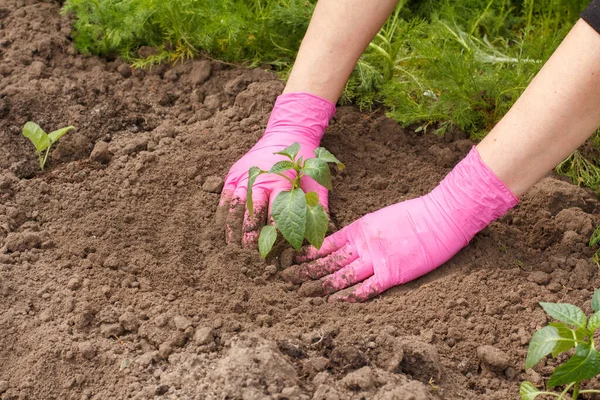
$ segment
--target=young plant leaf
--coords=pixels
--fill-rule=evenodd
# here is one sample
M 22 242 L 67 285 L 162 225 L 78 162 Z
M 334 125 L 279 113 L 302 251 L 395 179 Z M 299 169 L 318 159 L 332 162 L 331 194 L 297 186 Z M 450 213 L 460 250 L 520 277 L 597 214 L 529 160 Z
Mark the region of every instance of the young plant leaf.
M 582 310 L 578 307 L 574 305 L 562 303 L 553 303 L 541 302 L 539 303 L 546 312 L 548 314 L 553 318 L 579 328 L 585 328 L 587 321 L 586 317 Z
M 561 339 L 556 342 L 556 344 L 552 350 L 552 357 L 556 357 L 560 353 L 567 351 L 576 346 L 578 341 L 582 341 L 585 337 L 585 333 L 581 331 L 581 328 L 575 331 L 570 328 L 565 324 L 561 322 L 553 322 L 548 325 L 556 328 Z
M 36 148 L 38 153 L 40 153 L 47 148 L 52 144 L 47 134 L 43 131 L 41 127 L 33 122 L 30 121 L 26 123 L 23 129 L 23 135 L 27 138 L 33 143 Z
M 278 229 L 289 243 L 298 251 L 302 245 L 306 226 L 306 215 L 307 211 L 306 198 L 304 192 L 300 189 L 294 189 L 290 191 L 284 191 L 278 194 L 273 203 L 272 208 L 272 215 Z
M 589 331 L 593 333 L 600 325 L 600 311 L 595 313 L 589 318 L 587 328 Z
M 278 152 L 273 153 L 286 156 L 291 159 L 289 160 L 294 160 L 300 149 L 300 145 L 296 142 L 294 143 L 283 150 Z
M 564 331 L 562 332 L 565 336 L 562 336 L 558 328 L 554 326 L 546 326 L 535 332 L 531 339 L 528 350 L 525 366 L 526 369 L 533 367 L 535 365 L 548 354 L 552 353 L 557 344 L 561 342 L 574 343 L 574 334 L 571 332 L 570 336 L 566 336 Z
M 265 225 L 261 230 L 258 241 L 258 246 L 261 257 L 264 259 L 268 254 L 271 250 L 277 238 L 277 230 L 275 226 L 269 225 Z
M 519 392 L 520 394 L 521 400 L 533 400 L 538 396 L 542 394 L 533 384 L 527 381 L 521 383 Z
M 302 173 L 311 177 L 318 183 L 326 188 L 330 190 L 332 189 L 331 177 L 330 170 L 328 164 L 324 161 L 320 159 L 314 158 L 310 158 L 305 161 L 304 165 L 301 170 Z
M 319 204 L 315 205 L 307 205 L 306 225 L 305 236 L 309 243 L 312 244 L 315 248 L 320 249 L 323 243 L 328 226 L 328 217 L 323 207 Z
M 600 311 L 600 289 L 597 289 L 594 293 L 592 299 L 591 305 L 593 310 L 596 312 Z
M 52 132 L 47 135 L 49 139 L 52 144 L 54 143 L 70 130 L 74 130 L 76 128 L 73 126 L 67 126 L 69 127 L 62 128 Z
M 294 168 L 294 164 L 290 161 L 280 161 L 273 165 L 269 171 L 267 172 L 272 173 L 280 173 Z
M 573 382 L 578 382 L 583 380 L 592 378 L 600 373 L 600 353 L 588 344 L 584 345 L 580 344 L 576 348 L 575 354 L 564 364 L 555 369 L 547 384 L 548 388 L 566 384 Z
M 319 204 L 319 198 L 317 193 L 312 191 L 307 193 L 306 192 L 306 196 L 307 206 L 311 207 Z
M 326 162 L 331 163 L 335 163 L 340 171 L 344 169 L 345 165 L 338 160 L 334 155 L 324 148 L 322 147 L 317 147 L 319 148 L 315 149 L 314 153 L 317 159 L 320 159 Z
M 261 174 L 266 172 L 262 171 L 259 167 L 254 166 L 249 169 L 248 175 L 247 198 L 246 203 L 250 218 L 253 218 L 253 210 L 252 189 L 256 178 Z

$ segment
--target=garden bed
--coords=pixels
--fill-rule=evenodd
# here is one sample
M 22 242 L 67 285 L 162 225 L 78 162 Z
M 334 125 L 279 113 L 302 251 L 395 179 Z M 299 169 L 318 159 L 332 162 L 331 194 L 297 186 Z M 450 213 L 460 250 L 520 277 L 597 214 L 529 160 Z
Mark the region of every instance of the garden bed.
M 598 221 L 600 203 L 591 192 L 550 176 L 534 187 L 516 208 L 481 232 L 453 259 L 427 276 L 392 290 L 366 304 L 330 304 L 321 298 L 305 298 L 279 277 L 283 261 L 262 262 L 257 252 L 225 245 L 223 227 L 214 224 L 221 182 L 230 167 L 262 135 L 272 104 L 284 85 L 271 71 L 239 69 L 206 59 L 134 72 L 125 64 L 76 54 L 69 39 L 70 21 L 59 14 L 57 2 L 7 0 L 0 10 L 0 358 L 0 399 L 119 399 L 123 398 L 223 399 L 516 399 L 520 380 L 528 379 L 541 386 L 556 364 L 551 359 L 526 373 L 523 368 L 529 338 L 547 319 L 538 301 L 568 301 L 590 312 L 590 295 L 600 284 L 592 250 L 585 245 Z M 330 205 L 333 222 L 338 228 L 384 206 L 428 193 L 474 144 L 466 139 L 417 134 L 378 114 L 364 114 L 351 107 L 339 107 L 322 144 L 348 166 L 343 172 L 334 172 Z M 70 124 L 78 129 L 60 139 L 42 174 L 33 147 L 21 134 L 21 127 L 30 119 L 49 131 Z

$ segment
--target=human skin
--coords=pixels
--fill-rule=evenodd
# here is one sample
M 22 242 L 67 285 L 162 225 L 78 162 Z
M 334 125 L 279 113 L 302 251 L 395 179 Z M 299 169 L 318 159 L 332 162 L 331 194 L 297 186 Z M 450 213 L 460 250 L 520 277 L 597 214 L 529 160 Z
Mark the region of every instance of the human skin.
M 317 4 L 283 93 L 300 92 L 308 92 L 326 99 L 335 104 L 339 98 L 348 79 L 357 61 L 373 38 L 381 28 L 395 7 L 397 0 L 319 0 Z
M 577 148 L 600 126 L 600 51 L 600 35 L 583 20 L 579 20 L 561 44 L 510 110 L 483 140 L 476 146 L 482 159 L 490 168 L 511 190 L 515 195 L 520 196 Z
M 561 44 L 507 114 L 476 148 L 483 170 L 490 171 L 518 198 L 586 140 L 600 125 L 600 35 L 584 21 L 579 20 Z M 307 92 L 322 97 L 335 103 L 359 56 L 393 9 L 395 1 L 374 2 L 353 0 L 344 1 L 320 0 L 317 6 L 284 93 Z M 365 283 L 377 280 L 378 268 L 363 268 L 357 276 L 356 262 L 373 259 L 372 248 L 377 244 L 379 256 L 386 253 L 384 243 L 394 243 L 393 231 L 389 234 L 382 224 L 378 238 L 352 237 L 365 229 L 352 229 L 329 236 L 320 250 L 306 248 L 297 259 L 298 264 L 281 273 L 283 277 L 299 283 L 315 279 L 310 292 L 330 294 L 354 284 L 345 290 L 330 297 L 335 300 L 361 301 L 378 294 L 397 283 L 384 282 L 365 291 Z M 385 261 L 388 271 L 379 272 L 386 277 L 391 269 L 399 269 L 411 257 L 390 247 L 389 252 L 394 254 L 394 259 Z M 419 204 L 411 203 L 412 211 L 407 213 L 402 206 L 394 212 L 396 222 L 404 214 L 412 215 Z M 369 217 L 369 231 L 376 232 L 373 221 L 395 220 L 390 216 Z M 326 257 L 348 245 L 352 250 L 342 257 Z M 431 220 L 429 226 L 448 222 Z M 361 246 L 350 246 L 356 242 L 367 243 Z M 360 223 L 367 216 L 355 221 Z M 367 244 L 372 239 L 374 246 Z
M 295 142 L 303 144 L 302 152 L 309 156 L 318 145 L 330 115 L 329 109 L 335 110 L 335 105 L 356 63 L 370 41 L 383 25 L 396 4 L 396 0 L 347 0 L 343 1 L 329 0 L 320 0 L 317 4 L 283 94 L 307 93 L 317 97 L 309 101 L 299 101 L 296 108 L 297 115 L 279 108 L 274 109 L 265 134 L 253 148 L 232 166 L 226 178 L 217 213 L 217 223 L 225 225 L 227 243 L 232 244 L 241 244 L 247 247 L 255 247 L 261 228 L 270 218 L 270 206 L 278 193 L 290 189 L 290 183 L 281 177 L 261 175 L 256 182 L 256 189 L 253 194 L 255 211 L 252 216 L 245 210 L 248 168 L 254 165 L 266 171 L 277 161 L 283 160 L 282 156 L 274 157 L 273 153 L 279 151 Z M 321 205 L 327 210 L 327 189 L 314 187 L 310 177 L 305 177 L 301 189 L 318 192 Z M 319 102 L 324 115 L 318 116 L 312 111 Z M 303 118 L 301 113 L 313 112 L 309 118 Z M 314 131 L 316 124 L 324 129 L 319 132 Z M 286 132 L 280 130 L 281 125 L 290 127 Z

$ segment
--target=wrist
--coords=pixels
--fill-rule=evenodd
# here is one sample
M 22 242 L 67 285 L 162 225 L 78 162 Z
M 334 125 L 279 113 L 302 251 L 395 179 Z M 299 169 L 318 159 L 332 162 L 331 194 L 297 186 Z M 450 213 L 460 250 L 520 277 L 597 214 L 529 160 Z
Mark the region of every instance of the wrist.
M 477 150 L 474 146 L 469 153 L 444 179 L 427 197 L 432 209 L 437 211 L 441 217 L 448 221 L 449 236 L 460 234 L 464 242 L 463 246 L 467 244 L 475 234 L 484 228 L 491 222 L 503 215 L 520 201 L 517 198 L 505 184 L 482 161 Z
M 268 137 L 284 135 L 296 139 L 318 145 L 329 123 L 335 112 L 335 105 L 328 100 L 312 94 L 304 92 L 295 92 L 282 94 L 277 98 L 263 137 Z

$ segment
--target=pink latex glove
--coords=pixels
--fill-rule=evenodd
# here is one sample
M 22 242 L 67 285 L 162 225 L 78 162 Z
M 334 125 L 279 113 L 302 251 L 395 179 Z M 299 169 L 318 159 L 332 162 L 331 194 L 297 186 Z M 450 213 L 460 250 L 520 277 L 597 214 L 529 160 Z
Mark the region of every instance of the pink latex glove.
M 292 266 L 282 272 L 283 279 L 297 283 L 319 278 L 321 280 L 304 283 L 299 291 L 306 295 L 324 295 L 336 292 L 328 300 L 363 301 L 373 297 L 394 286 L 408 282 L 431 271 L 447 261 L 469 242 L 477 232 L 518 203 L 517 199 L 510 191 L 481 160 L 477 151 L 474 147 L 466 158 L 461 161 L 432 192 L 422 197 L 395 204 L 365 216 L 327 238 L 320 250 L 310 247 L 303 249 L 296 260 L 305 264 Z
M 264 174 L 259 176 L 254 183 L 252 196 L 254 212 L 254 218 L 250 218 L 246 208 L 248 172 L 251 167 L 256 166 L 263 170 L 269 170 L 275 163 L 287 159 L 283 156 L 273 154 L 297 142 L 302 147 L 297 155 L 305 158 L 315 158 L 314 151 L 318 146 L 330 119 L 335 111 L 335 105 L 327 100 L 311 94 L 299 92 L 280 95 L 276 101 L 264 134 L 252 149 L 233 165 L 227 175 L 219 204 L 218 219 L 221 224 L 225 219 L 227 243 L 241 243 L 246 247 L 256 246 L 260 230 L 270 216 L 270 205 L 281 191 L 290 190 L 292 184 L 282 177 L 272 174 Z M 328 191 L 307 175 L 301 179 L 301 187 L 305 192 L 316 191 L 323 207 L 328 211 Z M 288 171 L 291 178 L 294 171 Z

